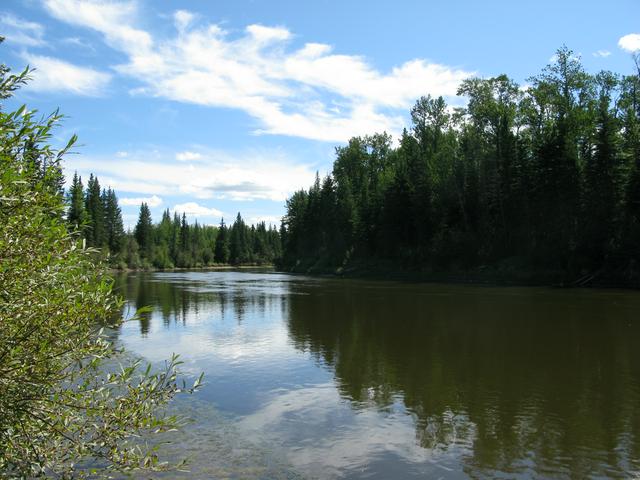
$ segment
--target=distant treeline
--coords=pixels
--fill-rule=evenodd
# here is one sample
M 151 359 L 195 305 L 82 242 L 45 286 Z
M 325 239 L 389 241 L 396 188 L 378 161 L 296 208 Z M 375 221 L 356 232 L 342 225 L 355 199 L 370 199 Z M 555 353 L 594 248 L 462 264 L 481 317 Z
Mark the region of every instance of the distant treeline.
M 592 76 L 584 70 L 579 59 L 565 47 L 558 51 L 553 62 L 521 87 L 505 75 L 487 79 L 471 78 L 462 83 L 457 94 L 467 98 L 466 108 L 449 108 L 442 98 L 420 97 L 411 111 L 412 124 L 395 147 L 389 134 L 352 138 L 346 146 L 337 148 L 332 173 L 323 179 L 318 178 L 308 191 L 300 190 L 287 201 L 283 235 L 284 254 L 282 261 L 283 268 L 308 271 L 346 268 L 364 262 L 426 272 L 500 272 L 522 278 L 535 272 L 545 272 L 550 278 L 585 283 L 603 276 L 638 282 L 640 265 L 640 59 L 636 56 L 637 74 L 623 76 L 604 71 Z
M 157 268 L 162 269 L 203 267 L 218 264 L 260 264 L 271 263 L 282 255 L 280 234 L 275 227 L 267 227 L 264 222 L 249 226 L 244 221 L 239 212 L 231 228 L 222 220 L 219 227 L 188 223 L 185 214 L 181 216 L 176 212 L 171 216 L 169 209 L 165 210 L 159 223 L 153 224 L 150 209 L 146 203 L 141 204 L 138 221 L 132 232 L 124 232 L 121 210 L 115 192 L 110 188 L 106 190 L 101 188 L 97 177 L 91 175 L 85 191 L 81 177 L 75 174 L 67 195 L 68 207 L 67 217 L 71 230 L 79 233 L 86 241 L 87 246 L 99 248 L 104 254 L 109 253 L 108 260 L 116 268 Z

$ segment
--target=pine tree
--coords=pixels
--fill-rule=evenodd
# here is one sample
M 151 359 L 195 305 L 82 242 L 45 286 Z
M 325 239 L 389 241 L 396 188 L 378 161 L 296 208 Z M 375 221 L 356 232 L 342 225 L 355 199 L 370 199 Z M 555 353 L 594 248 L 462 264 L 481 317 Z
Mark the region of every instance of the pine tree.
M 230 263 L 235 264 L 240 264 L 248 262 L 250 259 L 249 244 L 248 238 L 249 234 L 248 229 L 239 212 L 230 232 Z
M 85 202 L 85 207 L 88 219 L 87 240 L 89 245 L 95 247 L 103 247 L 106 243 L 104 206 L 101 189 L 98 179 L 91 174 L 87 187 Z
M 115 191 L 109 187 L 104 198 L 105 224 L 105 229 L 107 244 L 112 254 L 117 254 L 121 249 L 124 232 L 122 216 Z
M 215 262 L 225 264 L 229 262 L 229 245 L 228 230 L 222 217 L 218 231 L 215 244 L 214 257 Z
M 134 230 L 134 236 L 140 248 L 140 251 L 143 257 L 148 259 L 151 251 L 152 237 L 152 230 L 153 228 L 150 210 L 147 204 L 143 202 L 140 207 L 138 222 L 137 223 Z
M 85 208 L 84 190 L 81 177 L 75 172 L 73 177 L 72 184 L 68 193 L 68 202 L 69 206 L 67 216 L 67 220 L 70 226 L 74 230 L 81 231 L 84 227 L 87 220 L 87 214 Z

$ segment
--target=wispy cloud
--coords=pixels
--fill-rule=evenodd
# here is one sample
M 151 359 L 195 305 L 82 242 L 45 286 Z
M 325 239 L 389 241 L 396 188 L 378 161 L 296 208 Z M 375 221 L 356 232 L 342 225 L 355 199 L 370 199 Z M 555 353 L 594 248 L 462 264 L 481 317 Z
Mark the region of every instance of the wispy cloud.
M 86 67 L 78 66 L 56 58 L 25 53 L 24 58 L 30 65 L 36 69 L 33 73 L 33 81 L 29 83 L 28 88 L 38 91 L 46 91 L 67 92 L 79 95 L 90 96 L 99 96 L 103 94 L 111 78 L 109 74 Z
M 189 151 L 185 151 L 183 152 L 178 152 L 176 155 L 176 160 L 180 161 L 181 162 L 193 161 L 202 159 L 202 154 L 195 152 Z
M 240 35 L 223 30 L 219 25 L 203 23 L 192 13 L 182 10 L 174 13 L 175 35 L 168 38 L 157 38 L 137 26 L 138 5 L 135 1 L 105 3 L 92 0 L 45 0 L 46 9 L 59 20 L 100 32 L 108 45 L 124 53 L 128 59 L 128 63 L 115 67 L 120 74 L 132 76 L 141 83 L 136 93 L 207 106 L 232 108 L 244 111 L 257 121 L 255 132 L 259 134 L 278 134 L 330 141 L 342 141 L 352 136 L 379 131 L 399 133 L 403 124 L 403 115 L 416 98 L 427 93 L 454 97 L 459 82 L 474 73 L 421 59 L 410 60 L 386 72 L 375 69 L 362 56 L 334 53 L 332 46 L 321 43 L 307 43 L 300 48 L 290 48 L 294 34 L 282 26 L 249 25 Z
M 37 47 L 45 45 L 44 38 L 44 27 L 38 23 L 25 20 L 10 13 L 0 13 L 0 26 L 3 36 L 5 36 L 7 41 L 28 47 Z
M 593 53 L 593 55 L 594 57 L 605 58 L 611 55 L 611 52 L 607 50 L 602 49 Z
M 84 39 L 77 37 L 68 37 L 61 39 L 61 43 L 66 45 L 70 45 L 77 49 L 78 48 L 85 49 L 90 52 L 95 52 L 95 47 Z
M 149 207 L 155 207 L 160 206 L 163 202 L 162 198 L 156 195 L 149 197 L 127 198 L 118 199 L 120 204 L 126 206 L 138 206 L 142 204 L 142 203 L 146 203 Z
M 143 151 L 129 153 L 128 157 L 98 157 L 80 156 L 68 157 L 67 166 L 70 173 L 76 170 L 84 176 L 92 172 L 99 176 L 101 184 L 112 187 L 118 192 L 148 195 L 169 196 L 187 195 L 200 199 L 220 199 L 240 201 L 263 200 L 282 201 L 301 186 L 310 184 L 313 180 L 315 172 L 310 166 L 298 164 L 278 153 L 252 151 L 234 155 L 222 152 L 209 152 L 205 155 L 206 161 L 186 165 L 172 161 L 173 155 Z M 143 199 L 135 197 L 135 204 L 139 204 Z
M 640 34 L 636 33 L 632 33 L 624 36 L 619 39 L 618 44 L 619 47 L 628 52 L 632 53 L 640 51 Z

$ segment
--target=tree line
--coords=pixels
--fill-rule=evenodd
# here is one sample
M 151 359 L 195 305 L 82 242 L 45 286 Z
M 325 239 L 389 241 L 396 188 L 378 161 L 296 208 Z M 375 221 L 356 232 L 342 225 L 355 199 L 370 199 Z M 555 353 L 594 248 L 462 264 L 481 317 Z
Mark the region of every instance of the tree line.
M 283 268 L 298 270 L 344 269 L 364 262 L 426 272 L 491 272 L 523 277 L 542 273 L 548 278 L 584 283 L 605 276 L 638 281 L 640 264 L 640 61 L 635 56 L 636 74 L 622 76 L 605 70 L 595 75 L 587 73 L 574 53 L 565 47 L 556 51 L 555 60 L 521 86 L 507 76 L 466 79 L 457 92 L 468 100 L 465 108 L 449 108 L 443 98 L 421 97 L 411 110 L 411 128 L 405 129 L 395 146 L 387 133 L 353 138 L 344 146 L 337 148 L 332 172 L 322 180 L 318 177 L 308 190 L 299 190 L 287 200 L 283 232 Z
M 222 219 L 219 226 L 202 225 L 196 220 L 194 224 L 188 224 L 186 214 L 170 213 L 169 209 L 165 210 L 159 223 L 153 223 L 149 206 L 143 202 L 140 207 L 138 220 L 133 231 L 125 232 L 120 208 L 115 190 L 101 188 L 97 177 L 91 174 L 85 190 L 80 176 L 76 173 L 67 194 L 67 221 L 71 230 L 80 234 L 88 246 L 99 249 L 108 256 L 111 265 L 120 268 L 157 268 L 161 269 L 202 267 L 217 264 L 270 264 L 282 255 L 279 231 L 273 226 L 267 227 L 265 222 L 260 222 L 256 225 L 247 225 L 239 213 L 229 228 Z

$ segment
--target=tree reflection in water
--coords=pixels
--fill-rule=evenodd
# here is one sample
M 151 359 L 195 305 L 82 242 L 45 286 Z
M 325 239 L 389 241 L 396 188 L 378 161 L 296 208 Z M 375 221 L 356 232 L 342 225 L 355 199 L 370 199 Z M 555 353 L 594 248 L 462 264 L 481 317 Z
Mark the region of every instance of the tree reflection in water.
M 466 474 L 476 477 L 517 476 L 626 477 L 640 470 L 640 350 L 636 345 L 640 334 L 640 297 L 630 292 L 424 285 L 328 279 L 309 281 L 292 276 L 277 294 L 234 280 L 233 288 L 220 282 L 213 287 L 207 283 L 137 274 L 120 283 L 124 297 L 136 308 L 151 304 L 165 327 L 199 321 L 200 316 L 234 320 L 239 326 L 248 318 L 280 315 L 291 344 L 297 351 L 307 352 L 318 364 L 334 373 L 335 386 L 354 412 L 374 409 L 382 415 L 392 415 L 398 405 L 412 417 L 417 444 L 431 452 L 452 452 Z M 149 336 L 151 313 L 140 317 L 140 334 Z

